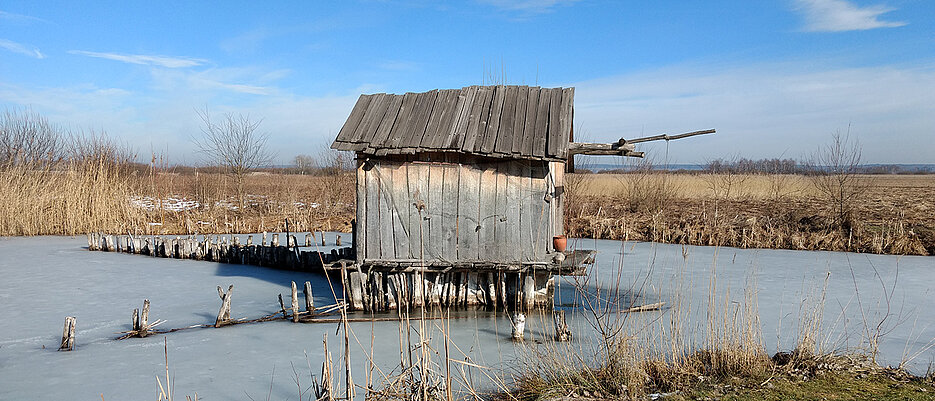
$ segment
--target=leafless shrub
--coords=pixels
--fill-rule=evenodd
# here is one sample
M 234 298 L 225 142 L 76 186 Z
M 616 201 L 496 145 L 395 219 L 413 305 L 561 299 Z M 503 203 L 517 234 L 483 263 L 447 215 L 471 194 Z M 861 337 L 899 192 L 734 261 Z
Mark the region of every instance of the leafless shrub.
M 28 109 L 18 110 L 7 109 L 0 117 L 0 167 L 7 168 L 14 166 L 25 166 L 34 167 L 42 165 L 47 167 L 59 161 L 62 156 L 62 134 L 60 129 L 49 123 L 46 118 Z
M 854 214 L 856 205 L 870 184 L 866 179 L 862 180 L 859 176 L 862 151 L 859 141 L 850 139 L 849 130 L 845 133 L 837 132 L 833 134 L 831 142 L 821 147 L 810 159 L 807 164 L 811 180 L 821 197 L 832 209 L 835 222 L 843 228 L 849 229 L 854 221 Z

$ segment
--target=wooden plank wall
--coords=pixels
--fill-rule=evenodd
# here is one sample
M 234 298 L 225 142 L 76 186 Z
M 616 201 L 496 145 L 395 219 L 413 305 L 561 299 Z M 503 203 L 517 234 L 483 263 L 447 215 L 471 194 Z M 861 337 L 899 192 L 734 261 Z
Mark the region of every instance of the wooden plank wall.
M 428 263 L 444 263 L 470 261 L 501 263 L 543 262 L 548 260 L 553 233 L 562 232 L 561 197 L 554 199 L 556 179 L 562 168 L 561 163 L 524 160 L 499 161 L 454 154 L 421 157 L 418 161 L 405 162 L 387 159 L 371 159 L 358 165 L 358 214 L 360 223 L 358 261 L 410 261 L 423 259 Z

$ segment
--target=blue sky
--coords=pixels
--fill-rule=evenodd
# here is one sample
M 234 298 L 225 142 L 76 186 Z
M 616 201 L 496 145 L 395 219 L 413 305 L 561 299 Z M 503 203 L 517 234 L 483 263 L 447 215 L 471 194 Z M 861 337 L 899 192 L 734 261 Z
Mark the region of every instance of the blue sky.
M 198 163 L 199 155 L 191 149 L 191 137 L 200 133 L 196 109 L 247 114 L 260 119 L 280 163 L 300 153 L 314 154 L 330 144 L 360 93 L 421 91 L 496 82 L 550 86 L 576 86 L 576 138 L 606 142 L 625 137 L 716 128 L 719 134 L 670 143 L 668 162 L 693 163 L 720 157 L 804 157 L 828 140 L 834 131 L 848 131 L 862 143 L 866 163 L 935 163 L 935 2 L 928 0 L 619 1 L 491 0 L 456 2 L 398 1 L 294 2 L 140 2 L 80 2 L 6 1 L 0 4 L 0 109 L 29 107 L 62 126 L 103 131 L 135 147 L 147 162 L 152 150 L 168 156 L 171 163 Z M 666 149 L 658 145 L 646 149 L 662 157 Z

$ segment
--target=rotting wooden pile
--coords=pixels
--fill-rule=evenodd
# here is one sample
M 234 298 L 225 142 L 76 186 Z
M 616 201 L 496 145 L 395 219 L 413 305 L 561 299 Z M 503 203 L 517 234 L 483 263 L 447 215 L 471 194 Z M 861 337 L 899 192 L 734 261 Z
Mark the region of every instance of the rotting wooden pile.
M 88 250 L 129 253 L 159 257 L 210 261 L 222 263 L 254 265 L 295 271 L 322 272 L 341 289 L 350 310 L 379 311 L 415 308 L 426 306 L 461 307 L 481 307 L 494 310 L 523 311 L 536 308 L 551 309 L 555 282 L 552 270 L 531 268 L 519 269 L 514 266 L 491 266 L 481 269 L 470 264 L 442 266 L 401 264 L 379 267 L 354 264 L 355 252 L 352 247 L 335 249 L 329 252 L 305 251 L 295 246 L 294 236 L 289 236 L 289 246 L 278 245 L 278 234 L 273 234 L 271 245 L 252 244 L 252 236 L 248 237 L 247 244 L 241 244 L 237 236 L 194 236 L 180 237 L 112 235 L 91 232 L 88 236 Z M 581 252 L 569 252 L 566 261 L 577 264 L 586 259 L 593 263 L 593 251 Z M 312 243 L 309 234 L 305 244 Z
M 259 245 L 253 244 L 252 235 L 248 236 L 247 244 L 241 244 L 238 236 L 215 236 L 205 235 L 199 240 L 197 235 L 167 237 L 155 236 L 112 235 L 97 233 L 88 233 L 88 250 L 129 253 L 157 257 L 211 261 L 221 263 L 253 265 L 280 269 L 313 272 L 321 271 L 323 267 L 336 268 L 339 261 L 352 261 L 355 257 L 353 247 L 336 248 L 329 252 L 311 251 L 304 251 L 295 245 L 295 236 L 289 236 L 290 246 L 279 245 L 278 234 L 273 234 L 272 244 L 266 245 L 266 239 Z M 311 247 L 311 233 L 306 238 L 306 248 Z

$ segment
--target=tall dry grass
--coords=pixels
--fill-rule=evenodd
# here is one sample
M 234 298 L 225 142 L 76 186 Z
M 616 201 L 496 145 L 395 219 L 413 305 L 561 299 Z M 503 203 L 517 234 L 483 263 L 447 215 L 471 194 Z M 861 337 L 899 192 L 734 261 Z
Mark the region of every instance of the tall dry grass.
M 86 136 L 73 136 L 66 154 L 61 159 L 39 163 L 22 163 L 8 164 L 0 169 L 0 235 L 72 235 L 93 231 L 124 232 L 137 226 L 144 220 L 142 214 L 132 208 L 126 199 L 138 189 L 136 178 L 125 168 L 129 156 L 125 150 L 102 135 L 91 134 Z

